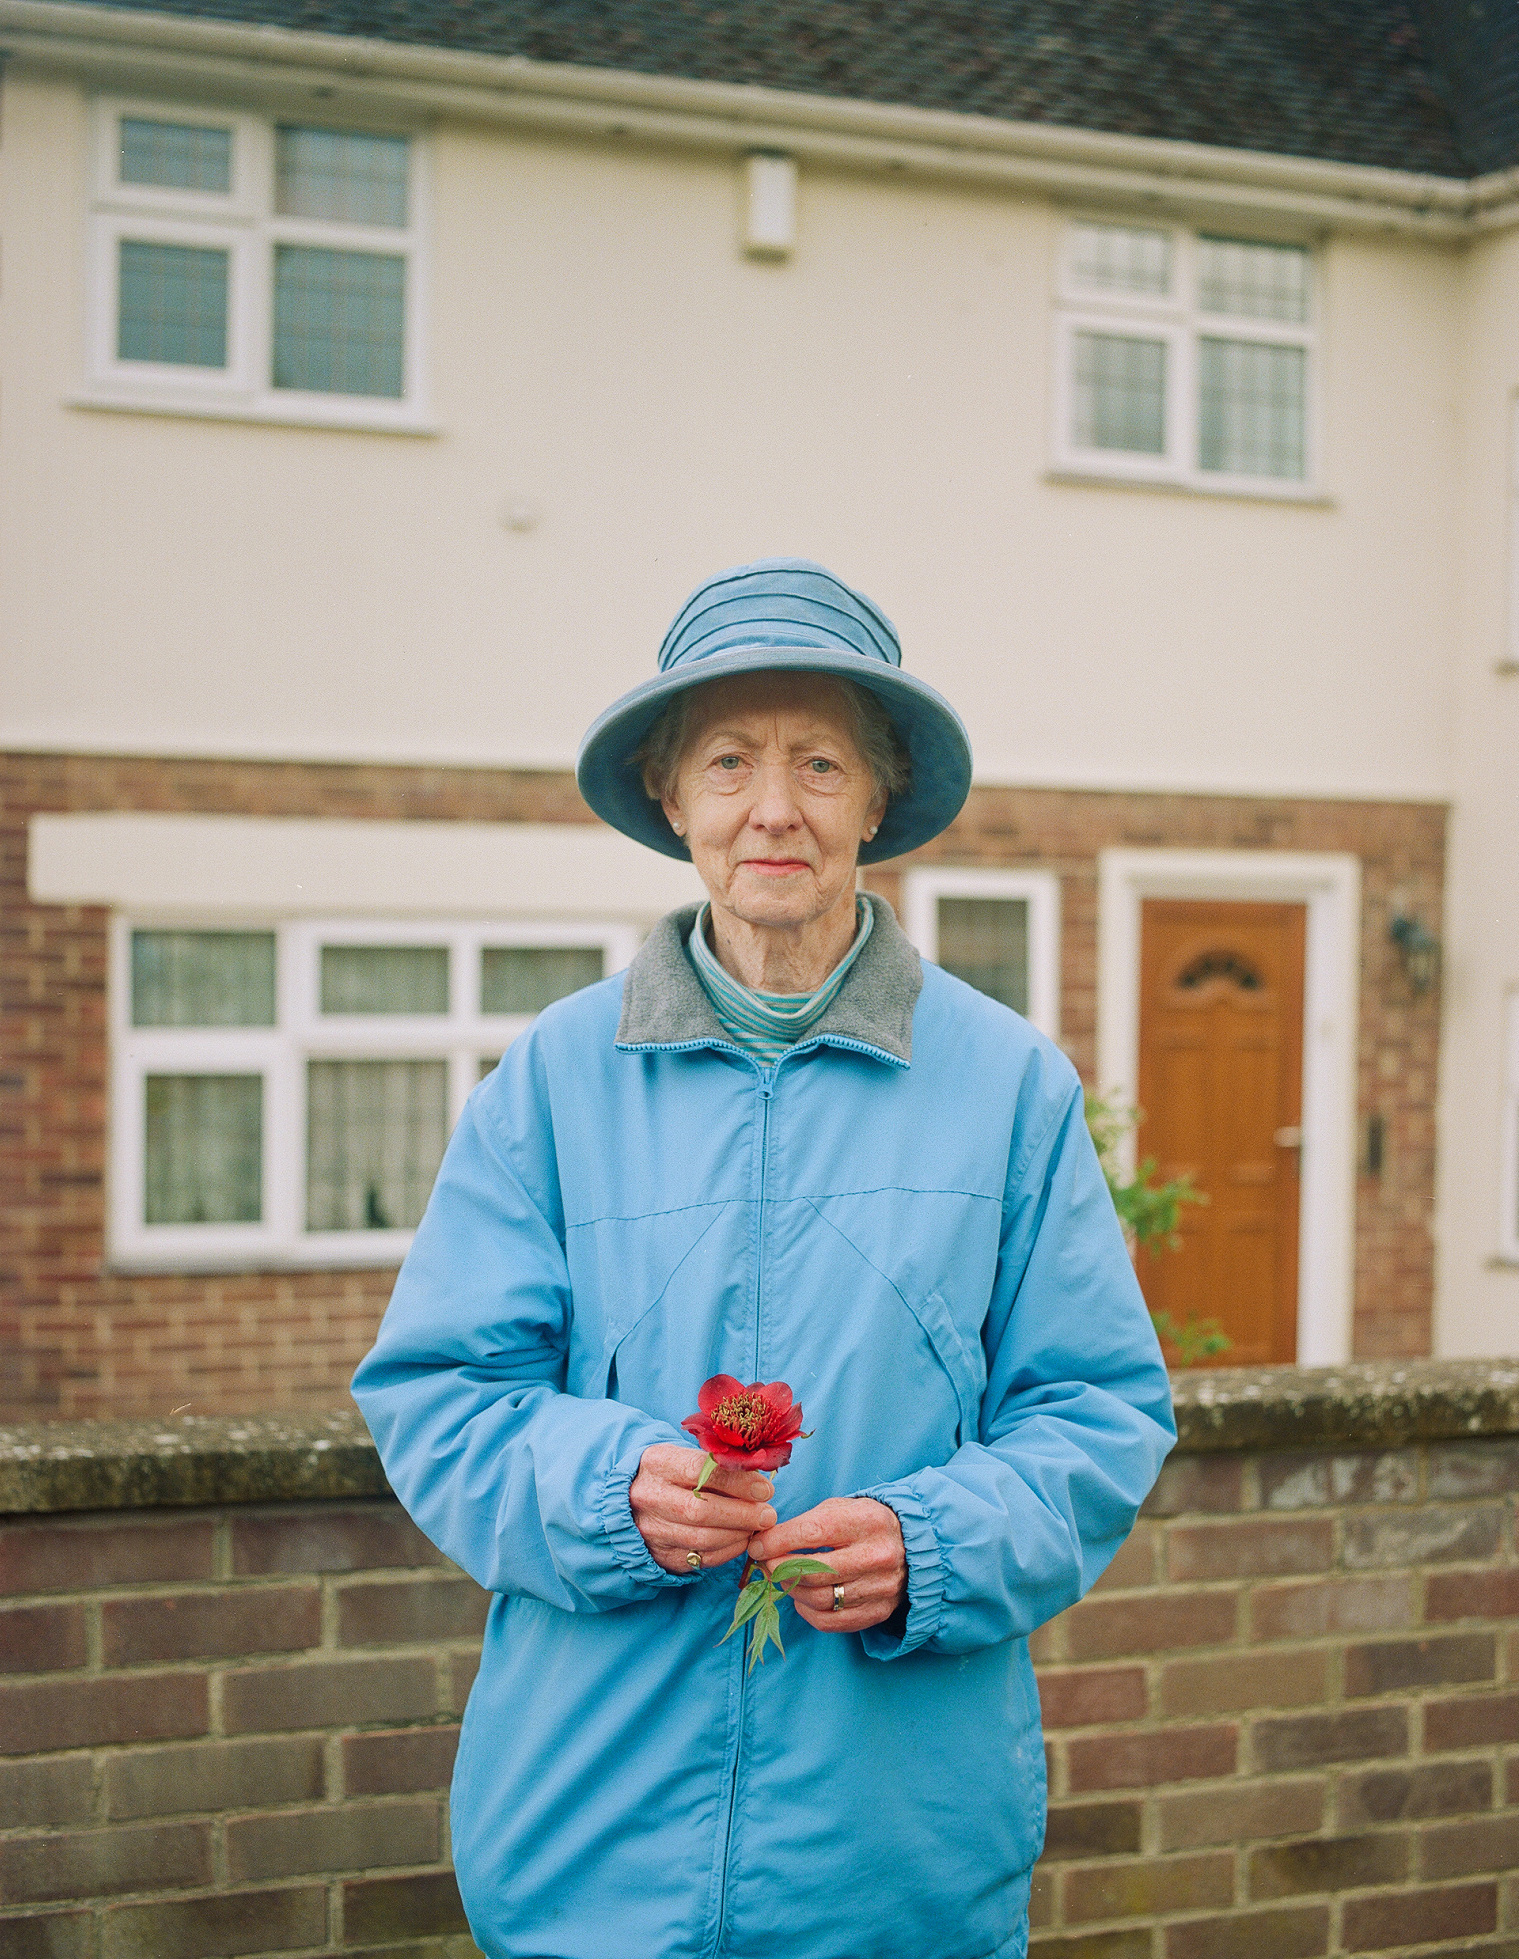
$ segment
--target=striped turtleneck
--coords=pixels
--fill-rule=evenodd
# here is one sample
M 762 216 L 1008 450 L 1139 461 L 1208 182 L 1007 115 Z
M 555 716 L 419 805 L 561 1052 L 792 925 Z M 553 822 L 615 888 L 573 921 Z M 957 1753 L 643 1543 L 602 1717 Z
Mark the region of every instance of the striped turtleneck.
M 808 995 L 779 995 L 760 992 L 743 985 L 722 967 L 706 940 L 711 905 L 705 903 L 696 917 L 688 943 L 688 954 L 722 1028 L 735 1043 L 765 1067 L 773 1066 L 779 1056 L 809 1032 L 831 1003 L 873 929 L 874 915 L 868 898 L 857 898 L 858 932 L 843 958 L 819 987 Z

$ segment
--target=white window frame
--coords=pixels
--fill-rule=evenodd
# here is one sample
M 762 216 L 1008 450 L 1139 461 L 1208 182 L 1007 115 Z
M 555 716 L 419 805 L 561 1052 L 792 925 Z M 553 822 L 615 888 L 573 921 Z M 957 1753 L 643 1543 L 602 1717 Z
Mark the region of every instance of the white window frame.
M 931 867 L 909 871 L 904 875 L 903 906 L 905 931 L 924 958 L 938 962 L 938 900 L 944 897 L 1025 900 L 1028 906 L 1028 1021 L 1052 1040 L 1059 1041 L 1060 980 L 1060 885 L 1058 875 L 1046 871 Z
M 88 230 L 85 384 L 75 405 L 282 423 L 426 433 L 432 429 L 425 396 L 428 266 L 429 152 L 421 130 L 382 119 L 356 119 L 325 113 L 268 117 L 138 99 L 102 97 L 93 104 L 92 210 Z M 406 263 L 403 321 L 403 394 L 399 399 L 273 388 L 271 380 L 275 248 L 282 243 L 403 257 Z M 127 238 L 229 251 L 228 362 L 225 369 L 123 361 L 117 357 L 119 242 Z M 275 212 L 275 128 L 283 123 L 404 138 L 408 143 L 408 225 L 402 228 L 309 220 Z M 232 135 L 231 187 L 227 194 L 120 183 L 118 122 L 123 116 L 227 129 Z
M 1519 983 L 1507 989 L 1504 1002 L 1504 1042 L 1505 1060 L 1501 1152 L 1500 1210 L 1498 1235 L 1499 1257 L 1506 1262 L 1519 1263 Z
M 111 1113 L 110 1264 L 121 1270 L 295 1269 L 393 1265 L 403 1258 L 413 1235 L 408 1229 L 320 1232 L 306 1230 L 306 1062 L 325 1059 L 439 1059 L 448 1065 L 450 1131 L 480 1076 L 481 1060 L 501 1054 L 530 1023 L 532 1015 L 485 1015 L 479 1005 L 480 953 L 488 946 L 600 946 L 608 975 L 624 969 L 637 949 L 639 934 L 630 923 L 522 918 L 484 922 L 405 919 L 280 920 L 131 911 L 112 916 L 110 961 Z M 261 1073 L 264 1077 L 262 1220 L 256 1224 L 144 1225 L 144 1077 L 157 1073 Z M 273 931 L 276 941 L 276 1025 L 272 1027 L 135 1027 L 131 1020 L 131 935 L 136 930 Z M 325 944 L 446 945 L 450 950 L 451 1001 L 446 1015 L 325 1016 L 319 1009 L 320 948 Z
M 1054 475 L 1182 488 L 1214 494 L 1320 501 L 1319 378 L 1319 320 L 1321 316 L 1322 257 L 1305 238 L 1258 236 L 1231 226 L 1188 228 L 1146 218 L 1109 214 L 1076 214 L 1063 224 L 1059 243 L 1054 330 L 1051 451 Z M 1300 479 L 1206 471 L 1198 467 L 1198 342 L 1206 337 L 1300 347 L 1305 351 L 1304 474 Z M 1073 440 L 1075 335 L 1084 331 L 1163 340 L 1167 344 L 1164 453 L 1158 455 L 1082 447 Z M 1303 323 L 1270 321 L 1202 311 L 1197 304 L 1198 236 L 1228 236 L 1263 245 L 1290 246 L 1308 253 L 1308 319 Z M 1077 230 L 1084 225 L 1113 226 L 1163 232 L 1168 238 L 1171 291 L 1164 295 L 1094 291 L 1077 281 L 1074 262 Z

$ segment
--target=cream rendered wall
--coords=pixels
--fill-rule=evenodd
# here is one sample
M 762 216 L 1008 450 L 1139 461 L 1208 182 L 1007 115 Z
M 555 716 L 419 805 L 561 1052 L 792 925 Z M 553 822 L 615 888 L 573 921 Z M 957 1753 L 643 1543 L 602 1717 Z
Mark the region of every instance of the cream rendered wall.
M 1455 782 L 1448 870 L 1438 1181 L 1437 1351 L 1454 1355 L 1519 1352 L 1519 1267 L 1498 1259 L 1500 1202 L 1513 1202 L 1512 1192 L 1500 1194 L 1504 993 L 1519 983 L 1519 675 L 1494 670 L 1516 656 L 1518 560 L 1516 406 L 1519 402 L 1519 231 L 1486 238 L 1468 250 L 1460 467 L 1460 636 L 1455 670 Z
M 80 378 L 87 98 L 70 87 L 16 77 L 6 83 L 4 420 L 0 425 L 0 609 L 6 640 L 0 743 L 74 749 L 562 765 L 605 700 L 647 672 L 666 621 L 693 581 L 719 565 L 774 551 L 820 556 L 880 599 L 902 628 L 910 662 L 965 709 L 987 781 L 1441 797 L 1451 785 L 1456 255 L 1403 242 L 1331 242 L 1324 251 L 1326 508 L 1047 482 L 1052 275 L 1060 214 L 1028 198 L 805 170 L 797 253 L 786 265 L 747 261 L 737 249 L 739 172 L 731 161 L 443 127 L 433 137 L 432 363 L 438 437 L 291 429 L 67 407 Z M 499 519 L 508 496 L 542 507 L 536 528 L 512 532 Z

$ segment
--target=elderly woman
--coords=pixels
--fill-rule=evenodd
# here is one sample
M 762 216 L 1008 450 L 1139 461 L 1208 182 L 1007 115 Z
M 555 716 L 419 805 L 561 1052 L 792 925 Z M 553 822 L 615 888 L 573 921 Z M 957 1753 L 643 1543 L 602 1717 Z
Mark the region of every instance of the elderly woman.
M 626 972 L 546 1009 L 469 1100 L 380 1333 L 353 1386 L 396 1492 L 428 1536 L 494 1595 L 456 1770 L 452 1819 L 457 1876 L 476 1941 L 494 1959 L 1011 1959 L 1026 1951 L 1029 1878 L 1045 1820 L 1043 1754 L 1027 1635 L 1090 1587 L 1122 1542 L 1174 1436 L 1166 1376 L 1083 1118 L 1082 1088 L 1069 1062 L 1017 1015 L 919 958 L 881 899 L 857 893 L 857 862 L 899 856 L 948 826 L 969 789 L 969 744 L 949 704 L 902 671 L 895 631 L 871 603 L 815 564 L 778 559 L 720 574 L 688 600 L 660 651 L 661 674 L 607 710 L 586 737 L 578 777 L 591 807 L 640 843 L 695 863 L 709 900 L 662 920 Z M 811 1431 L 775 1476 L 725 1466 L 696 1494 L 701 1453 L 680 1428 L 709 1376 L 790 1383 Z M 748 1672 L 744 1636 L 723 1642 L 744 1568 L 805 1551 L 827 1561 L 784 1606 L 786 1655 Z

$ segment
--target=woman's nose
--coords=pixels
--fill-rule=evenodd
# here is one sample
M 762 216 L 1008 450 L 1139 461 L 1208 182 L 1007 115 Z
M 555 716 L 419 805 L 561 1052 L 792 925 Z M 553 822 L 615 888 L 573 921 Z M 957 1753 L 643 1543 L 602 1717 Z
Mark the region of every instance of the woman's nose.
M 799 803 L 789 769 L 784 766 L 763 767 L 758 771 L 749 816 L 750 823 L 767 830 L 784 830 L 795 826 L 800 819 Z

